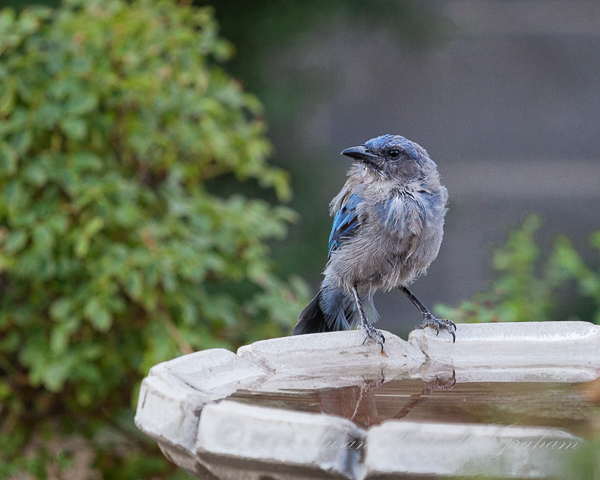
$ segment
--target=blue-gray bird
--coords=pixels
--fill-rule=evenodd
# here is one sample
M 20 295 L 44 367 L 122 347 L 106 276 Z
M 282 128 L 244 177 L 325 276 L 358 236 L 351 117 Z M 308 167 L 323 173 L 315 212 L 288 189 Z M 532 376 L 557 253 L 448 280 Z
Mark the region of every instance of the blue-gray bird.
M 366 334 L 365 341 L 370 338 L 378 342 L 383 350 L 384 336 L 372 326 L 368 318 L 375 322 L 378 316 L 373 304 L 373 295 L 379 288 L 387 291 L 398 287 L 423 314 L 423 323 L 416 328 L 434 327 L 439 334 L 440 328 L 449 331 L 455 341 L 456 326 L 452 321 L 435 317 L 407 287 L 415 278 L 424 273 L 438 254 L 442 240 L 444 220 L 448 196 L 447 189 L 441 184 L 437 166 L 421 146 L 399 135 L 384 135 L 372 139 L 361 146 L 349 148 L 341 152 L 355 161 L 349 173 L 349 178 L 340 192 L 331 202 L 330 211 L 334 219 L 329 241 L 329 257 L 320 291 L 299 316 L 299 320 L 293 331 L 293 335 L 346 330 L 360 323 Z

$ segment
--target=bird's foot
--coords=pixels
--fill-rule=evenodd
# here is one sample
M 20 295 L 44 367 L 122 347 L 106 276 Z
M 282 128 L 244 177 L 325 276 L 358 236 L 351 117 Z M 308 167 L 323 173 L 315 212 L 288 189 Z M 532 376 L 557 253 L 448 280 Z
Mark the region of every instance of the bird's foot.
M 415 327 L 418 329 L 422 329 L 427 327 L 431 327 L 436 329 L 436 335 L 439 335 L 440 329 L 446 330 L 452 335 L 454 344 L 456 337 L 455 333 L 457 327 L 453 321 L 446 319 L 439 319 L 430 313 L 424 316 L 423 323 Z
M 456 383 L 456 375 L 454 369 L 451 376 L 441 377 L 436 376 L 434 380 L 426 381 L 422 381 L 423 394 L 430 394 L 435 391 L 442 390 L 447 391 L 452 390 Z
M 383 334 L 378 330 L 373 327 L 372 324 L 367 322 L 362 324 L 361 323 L 361 327 L 366 334 L 363 344 L 369 339 L 376 341 L 381 347 L 381 352 L 384 353 L 384 348 L 385 338 Z

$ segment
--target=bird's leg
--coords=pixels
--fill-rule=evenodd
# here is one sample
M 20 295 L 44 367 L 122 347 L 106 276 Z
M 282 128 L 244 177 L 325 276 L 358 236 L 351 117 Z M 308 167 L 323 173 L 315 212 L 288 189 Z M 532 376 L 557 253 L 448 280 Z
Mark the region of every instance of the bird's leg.
M 440 319 L 434 316 L 418 299 L 409 289 L 404 286 L 398 287 L 419 310 L 422 314 L 424 319 L 422 324 L 417 326 L 416 328 L 421 329 L 429 326 L 435 328 L 438 335 L 440 330 L 441 329 L 445 329 L 453 336 L 453 342 L 455 342 L 455 337 L 456 325 L 451 320 L 445 319 Z
M 378 330 L 374 328 L 367 318 L 363 307 L 358 294 L 357 287 L 353 286 L 352 290 L 359 314 L 360 318 L 361 326 L 367 334 L 363 343 L 369 338 L 370 338 L 376 341 L 380 344 L 382 353 L 384 350 L 384 346 L 385 338 L 382 333 Z

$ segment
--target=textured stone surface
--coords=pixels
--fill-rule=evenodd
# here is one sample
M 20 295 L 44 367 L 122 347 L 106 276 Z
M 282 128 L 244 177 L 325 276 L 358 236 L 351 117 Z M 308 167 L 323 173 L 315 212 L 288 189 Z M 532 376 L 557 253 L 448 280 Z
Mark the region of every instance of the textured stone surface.
M 178 446 L 191 451 L 195 441 L 199 416 L 199 412 L 203 405 L 215 399 L 214 396 L 202 394 L 179 382 L 174 378 L 169 378 L 165 376 L 151 376 L 144 379 L 141 386 L 135 421 L 136 426 L 145 433 L 160 442 L 166 442 L 171 445 Z
M 530 478 L 544 478 L 557 473 L 565 460 L 582 446 L 583 440 L 559 429 L 539 428 L 495 425 L 446 424 L 390 421 L 370 429 L 366 438 L 366 463 L 368 478 L 383 474 L 401 473 L 416 474 L 464 476 L 492 476 Z
M 253 363 L 236 355 L 231 351 L 224 349 L 212 349 L 183 356 L 170 361 L 161 363 L 150 370 L 150 376 L 159 374 L 161 372 L 167 372 L 196 390 L 212 394 L 220 390 L 233 391 L 252 380 L 268 375 L 269 372 Z
M 245 404 L 258 392 L 274 406 L 295 392 L 304 392 L 305 405 L 355 420 L 356 415 L 378 416 L 377 410 L 369 410 L 383 390 L 372 390 L 395 378 L 413 378 L 423 380 L 423 394 L 414 396 L 420 402 L 429 402 L 425 388 L 452 390 L 452 383 L 487 382 L 589 382 L 600 374 L 600 327 L 581 322 L 458 325 L 456 344 L 445 331 L 438 336 L 430 329 L 413 331 L 407 343 L 386 331 L 385 356 L 375 343 L 362 344 L 364 336 L 359 330 L 265 340 L 239 349 L 237 355 L 221 348 L 191 354 L 154 366 L 142 383 L 135 424 L 158 443 L 167 458 L 203 479 L 257 480 L 397 478 L 419 474 L 519 476 L 523 478 L 544 477 L 554 472 L 563 456 L 582 442 L 576 437 L 557 429 L 525 428 L 444 423 L 417 423 L 393 420 L 371 428 L 367 433 L 350 420 L 332 415 L 302 412 Z M 339 395 L 348 396 L 350 412 L 341 413 L 328 408 L 342 401 Z M 247 394 L 237 402 L 222 400 L 240 389 Z M 562 441 L 571 443 L 569 449 L 547 446 Z M 354 448 L 353 440 L 364 440 L 367 447 Z
M 455 367 L 491 367 L 495 368 L 512 366 L 527 367 L 558 367 L 575 366 L 579 368 L 589 367 L 596 370 L 600 361 L 600 327 L 586 322 L 525 322 L 515 323 L 457 324 L 456 343 L 451 343 L 449 333 L 441 332 L 438 337 L 433 329 L 414 330 L 409 337 L 409 342 L 424 352 L 431 361 L 449 364 Z
M 560 367 L 556 366 L 548 367 L 534 367 L 526 368 L 518 367 L 494 368 L 474 368 L 456 367 L 455 370 L 456 383 L 469 383 L 484 382 L 507 383 L 544 382 L 569 383 L 578 383 L 589 382 L 598 378 L 600 371 L 600 364 L 594 368 L 589 366 L 581 367 Z M 438 375 L 439 369 L 432 369 L 431 376 Z M 426 375 L 422 373 L 422 379 Z
M 240 459 L 246 459 L 252 464 L 259 463 L 280 465 L 301 466 L 308 471 L 315 470 L 355 478 L 362 468 L 360 461 L 361 452 L 358 446 L 363 443 L 365 432 L 348 420 L 328 415 L 319 415 L 260 407 L 240 404 L 235 402 L 224 401 L 217 404 L 207 405 L 203 410 L 200 421 L 196 447 L 198 456 L 210 465 L 211 459 L 219 456 Z
M 384 355 L 377 343 L 370 341 L 363 343 L 364 335 L 359 329 L 350 331 L 335 332 L 279 338 L 261 341 L 240 348 L 237 353 L 240 357 L 250 359 L 270 370 L 279 373 L 291 372 L 299 373 L 303 370 L 314 372 L 322 371 L 327 372 L 337 369 L 348 371 L 354 368 L 368 368 L 384 366 L 388 368 L 403 371 L 417 368 L 425 361 L 425 357 L 419 349 L 389 332 L 382 331 L 386 338 Z
M 225 349 L 213 349 L 188 355 L 157 365 L 151 369 L 148 377 L 142 381 L 135 420 L 137 427 L 153 438 L 191 452 L 195 443 L 200 412 L 205 404 L 224 397 L 254 381 L 267 373 L 255 364 L 239 357 Z
M 398 376 L 398 370 L 384 366 L 359 367 L 354 366 L 347 369 L 341 368 L 310 372 L 304 369 L 298 372 L 288 371 L 281 374 L 277 373 L 266 377 L 262 377 L 248 386 L 248 390 L 259 392 L 275 392 L 285 390 L 315 390 L 337 388 L 358 385 L 366 381 L 378 381 L 383 378 L 388 381 Z M 415 377 L 419 375 L 418 371 L 411 369 L 411 375 Z

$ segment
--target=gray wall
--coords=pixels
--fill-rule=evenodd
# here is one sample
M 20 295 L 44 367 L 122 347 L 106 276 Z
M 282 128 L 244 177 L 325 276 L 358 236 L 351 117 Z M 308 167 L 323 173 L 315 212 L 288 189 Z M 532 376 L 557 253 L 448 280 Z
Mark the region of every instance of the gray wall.
M 328 177 L 328 199 L 335 195 L 345 180 L 344 172 L 348 166 L 339 155 L 340 150 L 384 133 L 399 133 L 423 145 L 435 160 L 451 196 L 445 238 L 440 254 L 427 276 L 415 282 L 413 291 L 429 306 L 439 301 L 453 304 L 487 286 L 492 276 L 489 259 L 491 245 L 503 243 L 508 228 L 517 226 L 526 212 L 540 212 L 547 221 L 540 239 L 547 244 L 555 232 L 568 233 L 582 249 L 586 246 L 585 235 L 600 226 L 600 1 L 476 1 L 463 0 L 432 3 L 457 26 L 456 35 L 448 41 L 429 48 L 416 48 L 372 24 L 351 32 L 343 27 L 324 30 L 320 36 L 307 39 L 265 67 L 286 76 L 303 71 L 324 78 L 323 93 L 306 104 L 294 125 L 274 140 L 282 156 L 297 148 L 324 153 L 336 173 Z M 379 295 L 377 303 L 382 315 L 380 327 L 402 332 L 421 320 L 417 312 L 400 293 Z M 326 215 L 327 204 L 314 206 Z M 323 231 L 324 243 L 329 232 Z

